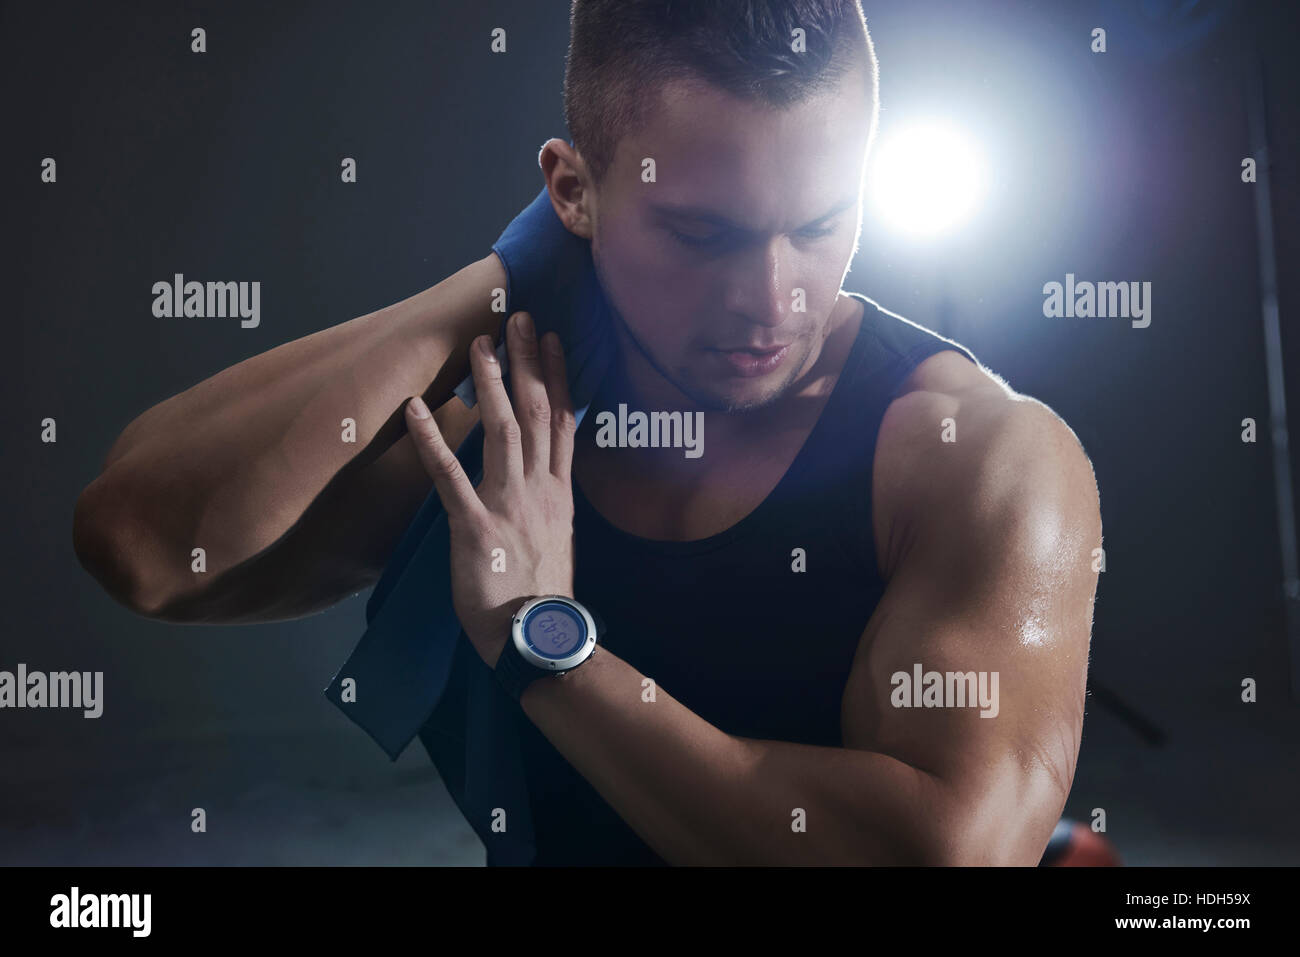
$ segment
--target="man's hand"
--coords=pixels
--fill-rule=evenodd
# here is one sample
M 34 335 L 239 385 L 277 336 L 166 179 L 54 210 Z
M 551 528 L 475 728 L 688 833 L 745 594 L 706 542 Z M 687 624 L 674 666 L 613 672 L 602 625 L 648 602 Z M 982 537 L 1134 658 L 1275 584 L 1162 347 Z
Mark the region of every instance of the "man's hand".
M 508 324 L 507 343 L 514 397 L 523 418 L 517 421 L 489 336 L 480 336 L 471 349 L 471 367 L 485 434 L 483 479 L 476 490 L 418 396 L 407 402 L 406 420 L 420 457 L 434 484 L 447 513 L 450 537 L 450 563 L 454 608 L 465 632 L 484 661 L 493 668 L 509 637 L 512 614 L 530 597 L 545 594 L 572 596 L 574 575 L 571 467 L 576 421 L 569 394 L 561 342 L 553 331 L 543 336 L 541 354 L 529 315 L 518 311 Z

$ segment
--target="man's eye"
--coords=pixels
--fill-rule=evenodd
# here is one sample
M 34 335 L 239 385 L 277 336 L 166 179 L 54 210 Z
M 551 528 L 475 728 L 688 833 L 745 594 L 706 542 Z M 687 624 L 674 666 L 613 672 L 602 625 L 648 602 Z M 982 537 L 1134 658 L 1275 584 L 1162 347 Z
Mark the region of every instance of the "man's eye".
M 680 242 L 686 245 L 696 247 L 704 247 L 714 245 L 720 242 L 724 236 L 721 232 L 708 236 L 703 237 L 693 236 L 681 233 L 676 230 L 670 229 L 670 233 Z
M 670 233 L 680 242 L 685 245 L 698 248 L 718 246 L 726 241 L 728 235 L 725 231 L 706 236 L 696 236 L 682 233 L 670 228 Z M 802 239 L 813 240 L 828 237 L 836 231 L 834 226 L 800 231 L 797 235 Z
M 803 238 L 808 239 L 815 239 L 827 237 L 835 231 L 833 227 L 829 228 L 824 227 L 819 229 L 812 229 L 801 231 L 798 235 Z

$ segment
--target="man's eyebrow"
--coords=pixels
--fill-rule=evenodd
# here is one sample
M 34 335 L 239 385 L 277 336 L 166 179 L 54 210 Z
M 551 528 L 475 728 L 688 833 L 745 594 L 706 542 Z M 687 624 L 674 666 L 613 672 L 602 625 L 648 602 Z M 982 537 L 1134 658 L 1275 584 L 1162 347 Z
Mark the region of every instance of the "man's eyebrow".
M 739 232 L 749 232 L 745 227 L 706 207 L 682 204 L 662 203 L 650 203 L 651 210 L 660 215 L 674 218 L 698 220 Z M 798 228 L 800 230 L 814 227 L 852 207 L 857 201 L 857 196 L 848 196 L 838 202 L 824 214 Z

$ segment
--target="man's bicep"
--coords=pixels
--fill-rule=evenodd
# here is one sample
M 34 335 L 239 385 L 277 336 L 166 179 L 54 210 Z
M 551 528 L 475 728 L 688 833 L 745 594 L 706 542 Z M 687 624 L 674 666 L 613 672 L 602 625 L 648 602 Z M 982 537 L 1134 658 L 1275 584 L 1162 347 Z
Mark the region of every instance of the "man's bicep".
M 915 511 L 902 538 L 909 543 L 892 571 L 884 595 L 864 633 L 842 704 L 845 746 L 886 753 L 927 772 L 945 784 L 952 798 L 954 832 L 970 855 L 1001 853 L 994 845 L 1032 845 L 1040 833 L 1044 842 L 1069 790 L 1080 736 L 1095 574 L 1090 567 L 1091 549 L 1100 537 L 1090 466 L 1036 413 L 1013 423 L 966 430 L 966 462 L 954 456 L 922 463 L 940 492 Z M 1082 459 L 1086 481 L 1077 473 Z

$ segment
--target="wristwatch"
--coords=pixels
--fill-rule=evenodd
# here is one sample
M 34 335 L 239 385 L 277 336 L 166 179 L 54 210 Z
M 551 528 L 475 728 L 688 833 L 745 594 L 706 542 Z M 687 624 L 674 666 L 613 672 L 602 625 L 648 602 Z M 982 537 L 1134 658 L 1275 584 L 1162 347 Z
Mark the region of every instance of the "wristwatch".
M 522 605 L 512 619 L 511 633 L 493 671 L 497 680 L 516 703 L 531 681 L 546 675 L 561 675 L 581 665 L 594 653 L 598 638 L 604 638 L 604 625 L 599 616 L 572 598 L 558 595 L 544 595 L 531 598 Z

